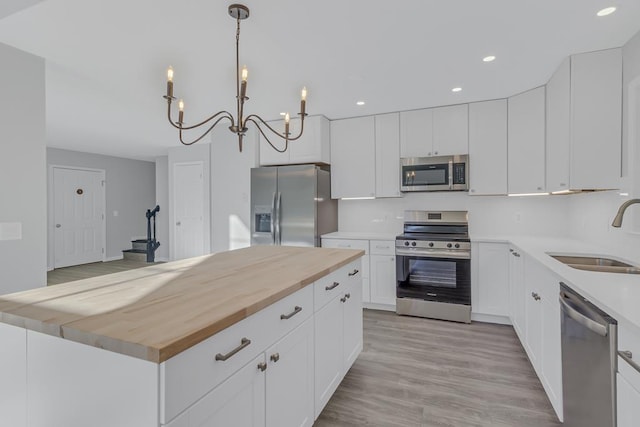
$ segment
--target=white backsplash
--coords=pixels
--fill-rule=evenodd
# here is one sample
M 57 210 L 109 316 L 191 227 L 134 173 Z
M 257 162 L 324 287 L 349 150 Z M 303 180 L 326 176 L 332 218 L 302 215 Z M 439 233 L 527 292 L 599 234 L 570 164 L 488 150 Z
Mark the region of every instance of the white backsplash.
M 568 225 L 569 219 L 568 196 L 509 197 L 503 196 L 469 196 L 463 192 L 435 192 L 433 193 L 408 193 L 401 198 L 366 200 L 340 200 L 339 205 L 339 230 L 355 232 L 379 232 L 399 234 L 402 230 L 404 210 L 468 210 L 471 237 L 486 237 L 523 235 L 569 236 Z

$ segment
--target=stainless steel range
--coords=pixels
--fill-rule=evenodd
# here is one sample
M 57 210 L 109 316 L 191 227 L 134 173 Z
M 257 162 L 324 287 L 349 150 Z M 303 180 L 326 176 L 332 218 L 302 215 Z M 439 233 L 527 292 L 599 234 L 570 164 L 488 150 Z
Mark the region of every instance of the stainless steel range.
M 432 318 L 470 323 L 471 307 L 471 247 L 468 231 L 468 213 L 464 211 L 413 211 L 405 211 L 404 220 L 404 234 L 396 236 L 396 276 L 397 280 L 396 297 L 396 310 L 397 314 Z

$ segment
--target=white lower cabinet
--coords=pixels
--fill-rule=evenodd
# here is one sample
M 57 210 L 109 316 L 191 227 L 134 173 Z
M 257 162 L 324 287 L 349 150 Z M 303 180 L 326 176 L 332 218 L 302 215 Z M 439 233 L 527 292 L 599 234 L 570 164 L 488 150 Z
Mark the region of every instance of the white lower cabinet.
M 294 426 L 299 427 L 312 426 L 314 419 L 314 326 L 313 319 L 309 319 L 266 351 L 266 360 L 268 367 L 266 371 L 266 427 Z
M 637 427 L 640 419 L 640 391 L 635 388 L 626 380 L 624 376 L 618 373 L 617 378 L 617 427 Z M 619 359 L 619 363 L 623 363 L 625 362 Z
M 509 251 L 509 313 L 514 328 L 521 341 L 524 342 L 525 338 L 524 332 L 525 318 L 525 297 L 524 274 L 524 259 L 518 248 L 510 246 Z
M 471 263 L 472 267 L 472 281 L 471 285 L 472 299 L 472 313 L 479 315 L 509 317 L 509 258 L 508 245 L 504 243 L 484 242 L 473 242 Z
M 396 264 L 395 255 L 370 255 L 370 302 L 373 303 L 391 305 L 395 306 L 396 300 Z
M 170 423 L 167 427 L 211 427 L 228 426 L 265 427 L 265 373 L 262 369 L 265 364 L 265 357 L 263 353 L 230 377 Z
M 358 272 L 347 287 L 319 310 L 315 315 L 315 419 L 319 416 L 347 372 L 362 349 L 363 342 L 362 329 L 362 317 L 361 286 Z

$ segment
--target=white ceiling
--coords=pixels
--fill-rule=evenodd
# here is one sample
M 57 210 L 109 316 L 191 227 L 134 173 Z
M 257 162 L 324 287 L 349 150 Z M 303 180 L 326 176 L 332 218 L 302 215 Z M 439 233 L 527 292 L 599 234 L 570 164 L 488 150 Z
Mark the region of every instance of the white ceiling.
M 621 46 L 640 29 L 640 1 L 636 0 L 380 0 L 246 0 L 252 16 L 242 23 L 240 61 L 249 67 L 248 101 L 244 111 L 259 114 L 266 119 L 277 119 L 281 111 L 297 112 L 300 88 L 305 84 L 309 90 L 307 112 L 333 119 L 504 97 L 544 84 L 565 56 L 569 54 Z M 235 110 L 235 21 L 226 14 L 230 1 L 211 0 L 4 0 L 0 8 L 0 41 L 47 59 L 47 146 L 148 160 L 179 144 L 175 132 L 166 121 L 165 83 L 167 65 L 175 68 L 175 95 L 186 100 L 186 121 L 191 123 L 221 109 Z M 619 11 L 605 18 L 595 17 L 598 9 L 615 4 Z M 497 55 L 493 63 L 481 62 L 484 55 Z M 460 93 L 450 92 L 455 85 L 464 88 Z M 358 100 L 366 100 L 366 106 L 355 106 Z

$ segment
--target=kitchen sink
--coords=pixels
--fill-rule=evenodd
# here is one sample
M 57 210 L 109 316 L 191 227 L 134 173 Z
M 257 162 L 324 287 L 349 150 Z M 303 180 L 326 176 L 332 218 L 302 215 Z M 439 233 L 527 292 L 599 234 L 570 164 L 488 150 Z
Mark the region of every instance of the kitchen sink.
M 573 268 L 588 271 L 630 274 L 640 274 L 640 267 L 618 260 L 604 257 L 590 256 L 558 255 L 550 255 L 551 257 Z

